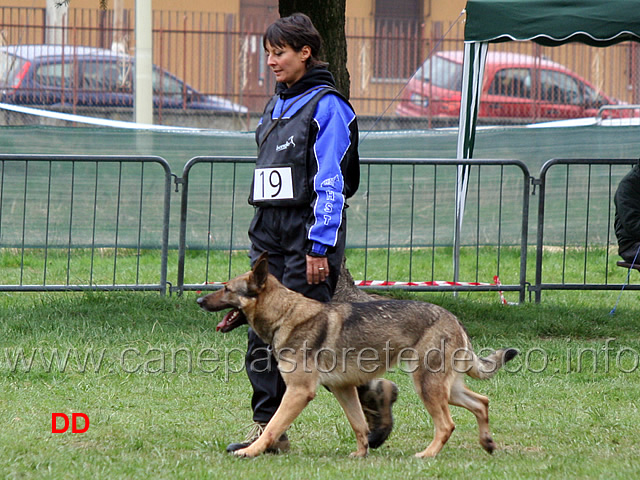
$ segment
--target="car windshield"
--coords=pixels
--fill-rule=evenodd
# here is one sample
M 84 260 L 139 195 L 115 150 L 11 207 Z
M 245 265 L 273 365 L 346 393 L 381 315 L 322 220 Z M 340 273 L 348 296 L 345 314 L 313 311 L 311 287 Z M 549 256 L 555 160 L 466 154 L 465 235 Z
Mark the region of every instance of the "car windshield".
M 434 86 L 451 90 L 461 91 L 462 75 L 462 65 L 453 61 L 444 58 L 436 55 L 425 61 L 423 65 L 416 71 L 414 78 L 419 79 L 425 82 L 429 82 Z
M 158 68 L 153 68 L 153 88 L 154 94 L 179 98 L 183 96 L 184 91 L 187 91 L 185 85 L 181 82 L 173 78 Z
M 609 101 L 601 94 L 592 88 L 587 85 L 584 85 L 584 100 L 587 108 L 598 108 L 609 103 Z

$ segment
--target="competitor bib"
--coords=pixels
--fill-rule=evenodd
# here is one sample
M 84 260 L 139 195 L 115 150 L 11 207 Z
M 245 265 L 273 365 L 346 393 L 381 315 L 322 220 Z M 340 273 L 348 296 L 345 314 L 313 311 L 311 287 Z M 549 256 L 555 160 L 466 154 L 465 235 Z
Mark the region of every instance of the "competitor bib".
M 291 167 L 277 167 L 275 168 L 258 168 L 254 171 L 253 194 L 253 201 L 276 200 L 289 200 L 294 198 L 293 191 L 293 184 Z

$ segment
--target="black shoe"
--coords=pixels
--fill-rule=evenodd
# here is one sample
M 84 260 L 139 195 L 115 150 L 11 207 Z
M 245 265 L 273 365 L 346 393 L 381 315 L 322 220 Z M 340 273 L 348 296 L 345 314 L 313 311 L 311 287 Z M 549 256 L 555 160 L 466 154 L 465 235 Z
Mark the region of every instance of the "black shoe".
M 386 440 L 392 431 L 393 427 L 392 405 L 397 399 L 398 393 L 398 389 L 395 383 L 385 379 L 375 379 L 364 385 L 358 387 L 358 394 L 361 405 L 367 421 L 370 432 L 368 436 L 369 448 L 375 449 L 381 446 Z
M 244 442 L 229 444 L 226 448 L 226 452 L 230 453 L 247 447 L 257 440 L 264 430 L 266 423 L 256 422 L 252 426 Z M 265 453 L 274 453 L 274 454 L 287 452 L 290 448 L 290 444 L 286 432 L 280 436 L 279 440 L 265 450 Z

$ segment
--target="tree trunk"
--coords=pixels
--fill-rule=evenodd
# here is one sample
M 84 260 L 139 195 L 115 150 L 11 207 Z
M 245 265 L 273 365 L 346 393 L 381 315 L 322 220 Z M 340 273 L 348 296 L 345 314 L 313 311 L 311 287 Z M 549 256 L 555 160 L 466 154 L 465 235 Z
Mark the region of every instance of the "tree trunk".
M 322 37 L 323 41 L 322 60 L 329 62 L 329 69 L 336 79 L 337 89 L 349 99 L 350 77 L 347 68 L 347 48 L 345 30 L 345 21 L 346 0 L 326 0 L 320 1 L 298 0 L 279 0 L 279 15 L 283 17 L 299 12 L 309 16 Z
M 67 30 L 66 28 L 68 20 L 68 5 L 64 4 L 59 4 L 57 0 L 46 0 L 46 19 L 45 40 L 47 44 L 60 44 L 67 43 Z

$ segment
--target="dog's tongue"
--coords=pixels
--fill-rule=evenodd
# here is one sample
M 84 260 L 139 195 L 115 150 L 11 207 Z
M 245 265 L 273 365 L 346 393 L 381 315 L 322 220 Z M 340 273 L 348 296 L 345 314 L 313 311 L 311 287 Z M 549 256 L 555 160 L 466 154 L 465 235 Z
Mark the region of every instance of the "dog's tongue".
M 230 320 L 234 317 L 233 316 L 235 309 L 229 312 L 225 315 L 223 319 L 216 327 L 216 331 L 220 331 L 225 332 L 232 325 L 232 321 Z
M 246 320 L 242 321 L 243 319 L 244 316 L 240 310 L 234 308 L 225 315 L 223 319 L 216 327 L 216 331 L 220 331 L 224 333 L 228 332 L 245 323 L 246 323 Z

